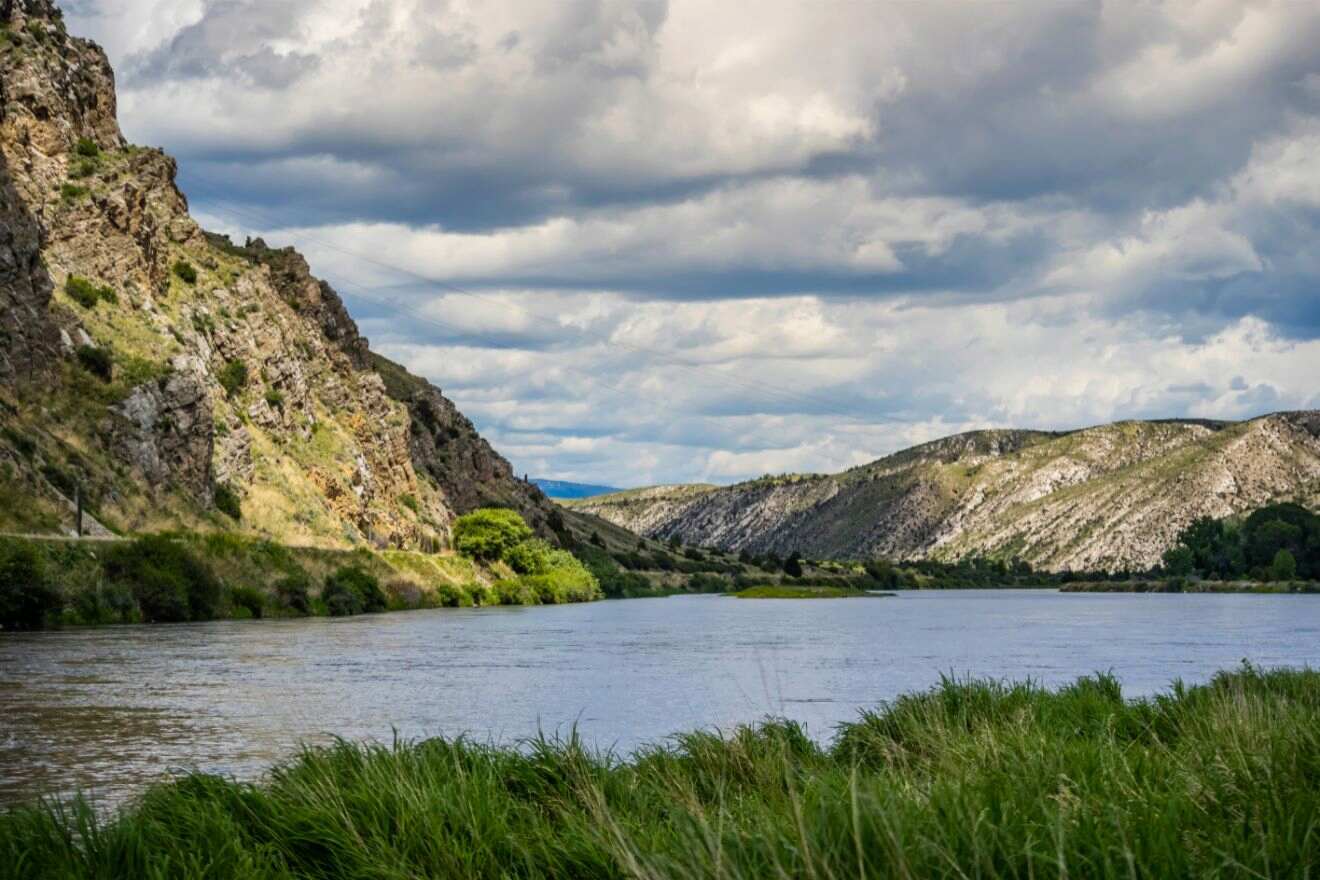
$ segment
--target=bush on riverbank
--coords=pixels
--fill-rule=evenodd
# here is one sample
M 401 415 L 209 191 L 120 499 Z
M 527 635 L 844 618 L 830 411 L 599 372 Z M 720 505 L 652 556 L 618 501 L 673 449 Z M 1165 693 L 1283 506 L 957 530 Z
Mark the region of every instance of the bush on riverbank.
M 507 566 L 517 577 L 498 579 L 493 588 L 493 595 L 500 604 L 557 604 L 588 601 L 603 598 L 599 584 L 592 572 L 572 553 L 554 547 L 534 535 L 517 511 L 499 508 L 484 508 L 461 517 L 454 524 L 454 543 L 459 552 L 486 563 Z
M 374 576 L 357 566 L 345 566 L 327 577 L 321 594 L 321 598 L 331 616 L 349 616 L 364 613 L 377 613 L 387 609 L 387 601 L 379 582 Z
M 33 558 L 43 581 L 15 577 L 0 586 L 0 627 L 80 626 L 149 621 L 300 616 L 331 613 L 319 587 L 344 567 L 355 568 L 374 578 L 389 610 L 499 604 L 493 582 L 516 574 L 504 562 L 482 563 L 456 555 L 439 555 L 406 550 L 341 549 L 287 546 L 256 537 L 226 532 L 172 532 L 125 541 L 0 538 L 0 562 L 17 553 Z M 549 553 L 536 552 L 538 570 L 573 571 L 572 584 L 556 573 L 551 586 L 558 602 L 600 598 L 589 572 L 561 551 L 546 547 Z M 131 572 L 109 570 L 120 552 L 137 557 L 141 540 L 170 544 L 166 551 L 179 557 L 139 585 Z M 218 582 L 220 592 L 199 603 L 194 598 L 181 598 L 177 588 L 190 576 L 180 573 L 183 555 L 204 572 L 193 586 L 209 590 Z M 20 625 L 16 616 L 35 596 L 44 610 L 42 614 L 28 613 Z M 539 604 L 545 585 L 535 584 L 520 594 Z M 339 601 L 339 609 L 380 604 L 374 593 L 369 602 Z
M 1320 580 L 1320 516 L 1297 504 L 1283 503 L 1261 507 L 1244 518 L 1235 517 L 1220 519 L 1202 517 L 1192 522 L 1179 536 L 1177 543 L 1165 553 L 1163 558 L 1165 574 L 1177 577 L 1195 576 L 1213 580 L 1291 581 L 1295 578 Z
M 9 630 L 41 629 L 45 624 L 48 616 L 57 612 L 62 605 L 62 598 L 52 583 L 44 559 L 31 544 L 24 542 L 12 542 L 0 547 L 0 627 Z
M 165 535 L 147 535 L 131 541 L 109 546 L 105 552 L 104 573 L 108 583 L 131 592 L 145 622 L 175 622 L 208 620 L 214 618 L 221 599 L 222 585 L 209 566 L 181 544 Z
M 774 721 L 725 733 L 688 733 L 626 761 L 590 752 L 574 737 L 505 750 L 461 740 L 312 749 L 256 786 L 198 774 L 153 789 L 127 812 L 106 820 L 84 806 L 19 809 L 0 817 L 0 877 L 568 877 L 723 878 L 800 877 L 1098 877 L 1307 876 L 1320 858 L 1320 672 L 1263 672 L 1247 667 L 1199 687 L 1180 687 L 1155 699 L 1126 702 L 1112 677 L 1094 676 L 1053 692 L 1032 685 L 949 681 L 843 725 L 831 748 L 818 747 L 797 724 Z

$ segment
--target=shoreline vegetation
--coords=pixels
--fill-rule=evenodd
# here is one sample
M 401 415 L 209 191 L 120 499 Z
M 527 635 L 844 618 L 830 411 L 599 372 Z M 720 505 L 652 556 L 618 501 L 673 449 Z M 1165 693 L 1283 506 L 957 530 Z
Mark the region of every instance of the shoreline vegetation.
M 725 594 L 734 598 L 745 599 L 821 599 L 878 597 L 893 596 L 893 593 L 876 592 L 849 588 L 806 586 L 776 584 L 750 587 L 739 591 Z
M 1320 594 L 1320 582 L 1308 581 L 1273 582 L 1238 581 L 1210 581 L 1181 578 L 1169 578 L 1161 580 L 1075 582 L 1060 587 L 1060 592 L 1071 593 L 1179 593 L 1202 594 Z
M 293 547 L 238 533 L 175 532 L 116 540 L 0 537 L 0 627 L 5 630 L 118 623 L 340 614 L 439 607 L 546 604 L 701 593 L 731 594 L 744 598 L 835 598 L 903 590 L 1037 588 L 1067 592 L 1320 593 L 1320 518 L 1297 504 L 1276 504 L 1239 518 L 1194 521 L 1181 535 L 1160 566 L 1145 572 L 1039 572 L 1021 559 L 966 558 L 958 560 L 862 561 L 809 560 L 796 553 L 754 555 L 645 539 L 590 515 L 552 516 L 550 525 L 559 547 L 537 537 L 514 510 L 481 508 L 454 521 L 454 552 Z
M 298 547 L 231 533 L 157 533 L 116 541 L 0 537 L 0 627 L 6 630 L 31 630 L 51 627 L 312 616 L 340 616 L 419 608 L 554 604 L 601 599 L 598 581 L 574 557 L 535 538 L 516 511 L 483 509 L 458 519 L 454 527 L 457 553 L 431 554 L 416 551 Z
M 576 734 L 500 748 L 463 739 L 310 747 L 254 784 L 197 773 L 153 786 L 130 806 L 103 816 L 85 801 L 47 802 L 0 813 L 0 878 L 167 877 L 181 878 L 518 877 L 757 878 L 762 877 L 1307 876 L 1320 859 L 1320 671 L 1260 670 L 1246 665 L 1197 687 L 1178 684 L 1154 698 L 1126 700 L 1116 679 L 1100 674 L 1051 691 L 1033 684 L 947 680 L 929 691 L 905 696 L 840 727 L 829 746 L 818 745 L 794 722 L 773 719 L 727 732 L 688 732 L 624 758 L 589 749 Z

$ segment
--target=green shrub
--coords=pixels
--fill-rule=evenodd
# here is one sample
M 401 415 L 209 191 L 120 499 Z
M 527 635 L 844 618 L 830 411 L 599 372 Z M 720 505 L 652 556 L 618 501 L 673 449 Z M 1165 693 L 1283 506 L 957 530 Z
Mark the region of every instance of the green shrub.
M 101 151 L 98 145 L 92 139 L 85 137 L 80 137 L 75 146 L 75 150 L 76 154 L 82 157 L 94 159 L 100 156 Z
M 128 587 L 133 593 L 144 619 L 150 622 L 177 622 L 191 620 L 206 620 L 214 617 L 221 595 L 221 584 L 208 566 L 181 544 L 163 535 L 149 535 L 110 547 L 106 554 L 105 569 L 107 581 Z
M 98 169 L 98 165 L 95 160 L 83 158 L 71 164 L 69 171 L 69 177 L 75 180 L 84 179 L 95 174 Z
M 327 577 L 321 596 L 331 616 L 343 616 L 384 611 L 387 606 L 386 597 L 376 577 L 357 566 L 344 566 Z
M 249 376 L 246 364 L 242 360 L 234 359 L 226 362 L 217 375 L 217 380 L 228 396 L 231 397 L 246 385 Z
M 472 598 L 467 591 L 455 585 L 447 583 L 440 583 L 435 588 L 436 602 L 443 607 L 467 607 L 473 604 Z
M 88 195 L 90 191 L 87 187 L 66 182 L 61 186 L 60 193 L 62 199 L 67 202 L 74 201 Z
M 65 285 L 65 291 L 67 295 L 83 308 L 92 309 L 102 297 L 101 290 L 88 279 L 78 276 L 70 275 L 67 279 Z
M 537 538 L 528 538 L 503 552 L 502 559 L 518 574 L 539 574 L 547 572 L 553 567 L 552 556 L 554 549 L 546 542 Z
M 311 586 L 311 579 L 303 570 L 297 570 L 287 574 L 275 584 L 275 595 L 281 606 L 289 610 L 302 614 L 309 614 L 311 606 L 309 595 Z
M 0 627 L 7 629 L 39 629 L 45 626 L 48 617 L 58 611 L 64 605 L 61 595 L 52 582 L 47 567 L 46 561 L 34 545 L 26 541 L 4 540 L 0 542 Z
M 240 497 L 234 489 L 226 484 L 220 484 L 215 487 L 214 496 L 214 502 L 217 509 L 236 521 L 241 520 L 242 516 Z
M 172 269 L 173 273 L 184 282 L 191 285 L 196 283 L 198 276 L 196 268 L 190 263 L 183 260 L 179 260 L 174 263 Z
M 71 602 L 73 618 L 72 622 L 83 625 L 92 625 L 118 623 L 132 623 L 137 617 L 137 603 L 129 588 L 121 584 L 106 584 L 94 583 L 73 592 Z
M 236 610 L 240 609 L 246 612 L 246 616 L 256 619 L 262 618 L 265 604 L 265 597 L 259 589 L 248 585 L 235 585 L 230 588 L 230 604 L 232 609 Z
M 502 559 L 504 554 L 520 543 L 532 537 L 532 531 L 516 511 L 502 508 L 483 508 L 458 518 L 454 525 L 453 532 L 455 549 L 461 554 L 478 560 L 491 561 Z
M 276 389 L 268 389 L 265 394 L 265 400 L 268 405 L 276 409 L 282 409 L 283 407 L 285 398 L 282 392 Z
M 521 579 L 508 579 L 498 581 L 494 586 L 494 592 L 499 605 L 534 605 L 540 603 L 539 594 L 535 588 Z
M 79 363 L 84 369 L 106 382 L 112 378 L 113 362 L 110 352 L 103 348 L 89 345 L 80 345 L 76 351 L 76 356 Z
M 1294 555 L 1288 549 L 1281 549 L 1276 552 L 1270 567 L 1271 581 L 1290 581 L 1296 577 L 1297 565 Z

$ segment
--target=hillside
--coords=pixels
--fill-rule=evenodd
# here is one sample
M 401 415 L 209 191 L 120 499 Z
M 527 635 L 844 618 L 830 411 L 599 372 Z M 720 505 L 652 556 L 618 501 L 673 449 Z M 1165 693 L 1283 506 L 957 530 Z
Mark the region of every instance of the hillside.
M 127 143 L 118 127 L 113 73 L 98 45 L 67 35 L 59 10 L 48 0 L 0 1 L 0 425 L 0 531 L 45 533 L 69 530 L 74 492 L 82 492 L 93 530 L 133 531 L 173 528 L 238 530 L 307 546 L 443 547 L 454 516 L 488 503 L 515 507 L 547 537 L 550 504 L 538 489 L 521 481 L 439 389 L 372 352 L 333 289 L 313 276 L 299 253 L 252 240 L 241 245 L 199 229 L 175 183 L 175 164 L 164 152 Z
M 768 477 L 731 486 L 661 486 L 570 502 L 572 509 L 591 513 L 648 537 L 755 553 L 798 551 L 815 558 L 953 559 L 967 555 L 1018 557 L 1049 570 L 1143 568 L 1154 565 L 1182 528 L 1199 516 L 1225 517 L 1277 500 L 1297 500 L 1314 507 L 1320 500 L 1320 411 L 1273 414 L 1240 423 L 1172 420 L 1115 423 L 1071 432 L 977 431 L 923 444 L 837 475 Z

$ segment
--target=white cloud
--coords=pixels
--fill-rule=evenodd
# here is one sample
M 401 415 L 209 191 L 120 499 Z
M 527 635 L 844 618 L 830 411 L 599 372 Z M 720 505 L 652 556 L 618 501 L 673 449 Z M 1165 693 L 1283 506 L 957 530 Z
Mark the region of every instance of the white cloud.
M 1267 409 L 1320 405 L 1313 377 L 1320 373 L 1320 8 L 1286 1 L 1059 4 L 870 3 L 769 0 L 755 5 L 603 0 L 191 0 L 80 0 L 70 14 L 71 29 L 101 38 L 121 72 L 121 109 L 128 135 L 179 154 L 182 181 L 207 224 L 297 245 L 346 296 L 376 346 L 441 384 L 521 471 L 623 485 L 847 467 L 908 444 L 983 425 L 1064 428 L 1128 416 L 1242 417 Z

